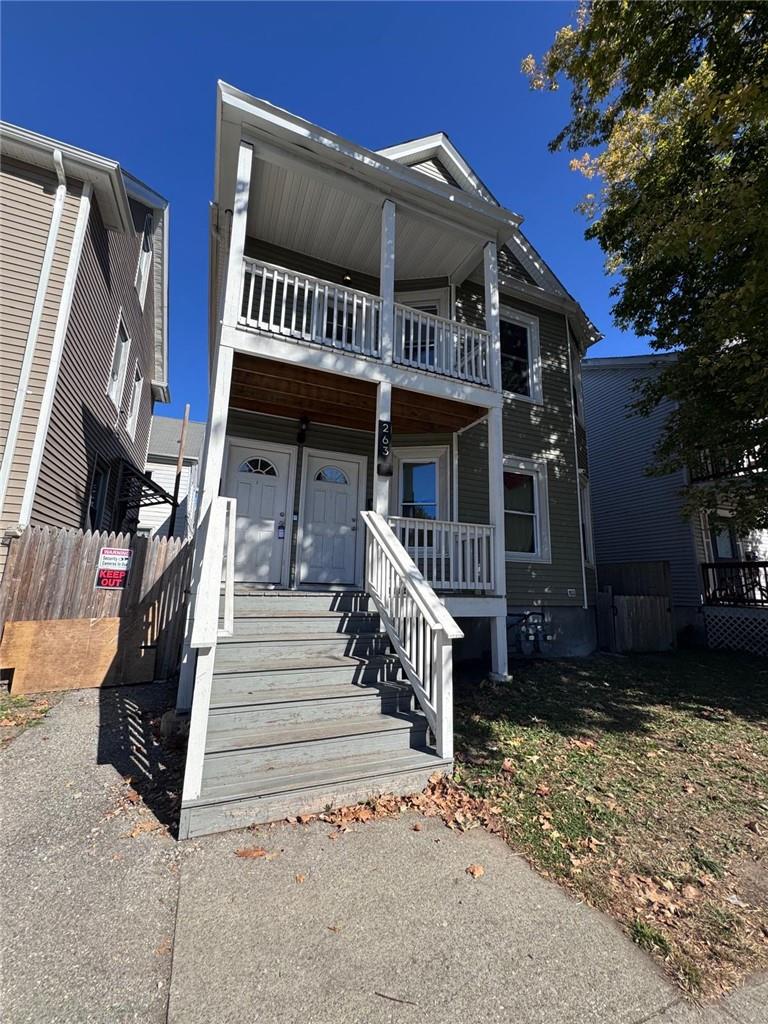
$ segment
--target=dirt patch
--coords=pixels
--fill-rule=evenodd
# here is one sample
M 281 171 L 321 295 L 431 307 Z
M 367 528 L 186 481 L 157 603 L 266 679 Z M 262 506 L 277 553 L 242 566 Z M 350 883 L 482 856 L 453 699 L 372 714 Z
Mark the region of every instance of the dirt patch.
M 56 693 L 27 696 L 11 696 L 6 690 L 0 690 L 0 749 L 10 742 L 17 736 L 31 726 L 39 724 L 54 705 L 61 699 L 61 695 Z

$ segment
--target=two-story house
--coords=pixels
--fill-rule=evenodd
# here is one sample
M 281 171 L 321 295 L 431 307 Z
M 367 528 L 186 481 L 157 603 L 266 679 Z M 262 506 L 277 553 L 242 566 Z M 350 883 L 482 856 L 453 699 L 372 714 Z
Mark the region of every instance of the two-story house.
M 93 529 L 133 529 L 142 502 L 164 500 L 163 493 L 144 474 L 153 403 L 168 401 L 167 305 L 168 204 L 164 198 L 122 169 L 117 162 L 4 122 L 0 127 L 0 218 L 0 330 L 2 337 L 0 376 L 0 537 L 0 573 L 10 540 L 28 525 Z
M 584 397 L 587 422 L 594 542 L 597 567 L 627 563 L 664 562 L 668 564 L 673 618 L 680 642 L 710 642 L 712 646 L 743 646 L 761 653 L 768 650 L 768 542 L 766 533 L 743 536 L 734 527 L 730 510 L 725 506 L 689 518 L 684 514 L 683 487 L 750 472 L 750 466 L 726 451 L 703 453 L 688 467 L 660 475 L 649 473 L 673 403 L 664 401 L 646 418 L 632 409 L 639 396 L 635 385 L 658 374 L 663 365 L 676 358 L 673 353 L 645 355 L 588 359 L 583 362 Z
M 508 647 L 580 654 L 594 648 L 594 575 L 589 563 L 585 437 L 581 419 L 579 360 L 595 334 L 587 318 L 521 232 L 521 217 L 501 205 L 443 132 L 374 152 L 221 82 L 218 94 L 215 188 L 210 227 L 210 406 L 203 462 L 193 599 L 178 704 L 192 711 L 180 832 L 188 835 L 365 797 L 375 792 L 412 790 L 452 763 L 452 665 L 454 640 L 487 652 L 493 674 L 507 676 Z

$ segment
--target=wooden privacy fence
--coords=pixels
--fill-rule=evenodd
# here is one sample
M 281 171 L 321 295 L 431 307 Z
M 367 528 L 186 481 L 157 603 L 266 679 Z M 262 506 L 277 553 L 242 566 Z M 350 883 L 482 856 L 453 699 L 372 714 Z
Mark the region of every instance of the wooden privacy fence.
M 675 646 L 675 631 L 672 611 L 670 566 L 666 561 L 598 564 L 597 624 L 600 649 L 618 652 L 643 652 L 668 650 Z
M 12 541 L 0 588 L 0 667 L 14 669 L 13 691 L 26 690 L 25 677 L 38 689 L 41 680 L 61 680 L 48 688 L 145 681 L 171 677 L 179 665 L 191 564 L 192 545 L 178 538 L 152 538 L 127 534 L 30 527 Z M 124 590 L 99 589 L 95 586 L 101 548 L 130 548 L 132 559 Z

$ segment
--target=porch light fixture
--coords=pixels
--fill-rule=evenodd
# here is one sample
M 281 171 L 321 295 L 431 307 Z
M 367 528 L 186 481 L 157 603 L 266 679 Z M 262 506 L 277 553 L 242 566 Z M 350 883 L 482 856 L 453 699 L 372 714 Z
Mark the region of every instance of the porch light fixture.
M 297 444 L 304 444 L 306 439 L 306 434 L 310 421 L 306 415 L 302 415 L 299 421 L 299 430 L 297 436 Z
M 343 276 L 343 282 L 346 283 L 350 283 L 352 279 L 350 274 L 346 272 Z

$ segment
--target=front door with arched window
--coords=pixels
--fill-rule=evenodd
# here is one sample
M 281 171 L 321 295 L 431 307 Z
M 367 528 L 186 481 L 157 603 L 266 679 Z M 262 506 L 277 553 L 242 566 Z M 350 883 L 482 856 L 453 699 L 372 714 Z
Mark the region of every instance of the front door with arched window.
M 329 453 L 310 452 L 305 450 L 303 509 L 298 577 L 300 583 L 351 584 L 357 582 L 358 518 L 361 507 L 359 485 L 364 478 L 364 469 L 359 458 Z
M 229 451 L 226 494 L 237 499 L 236 528 L 235 580 L 276 585 L 286 581 L 286 559 L 291 514 L 292 489 L 289 485 L 293 467 L 291 451 L 273 448 L 247 447 L 233 444 Z

